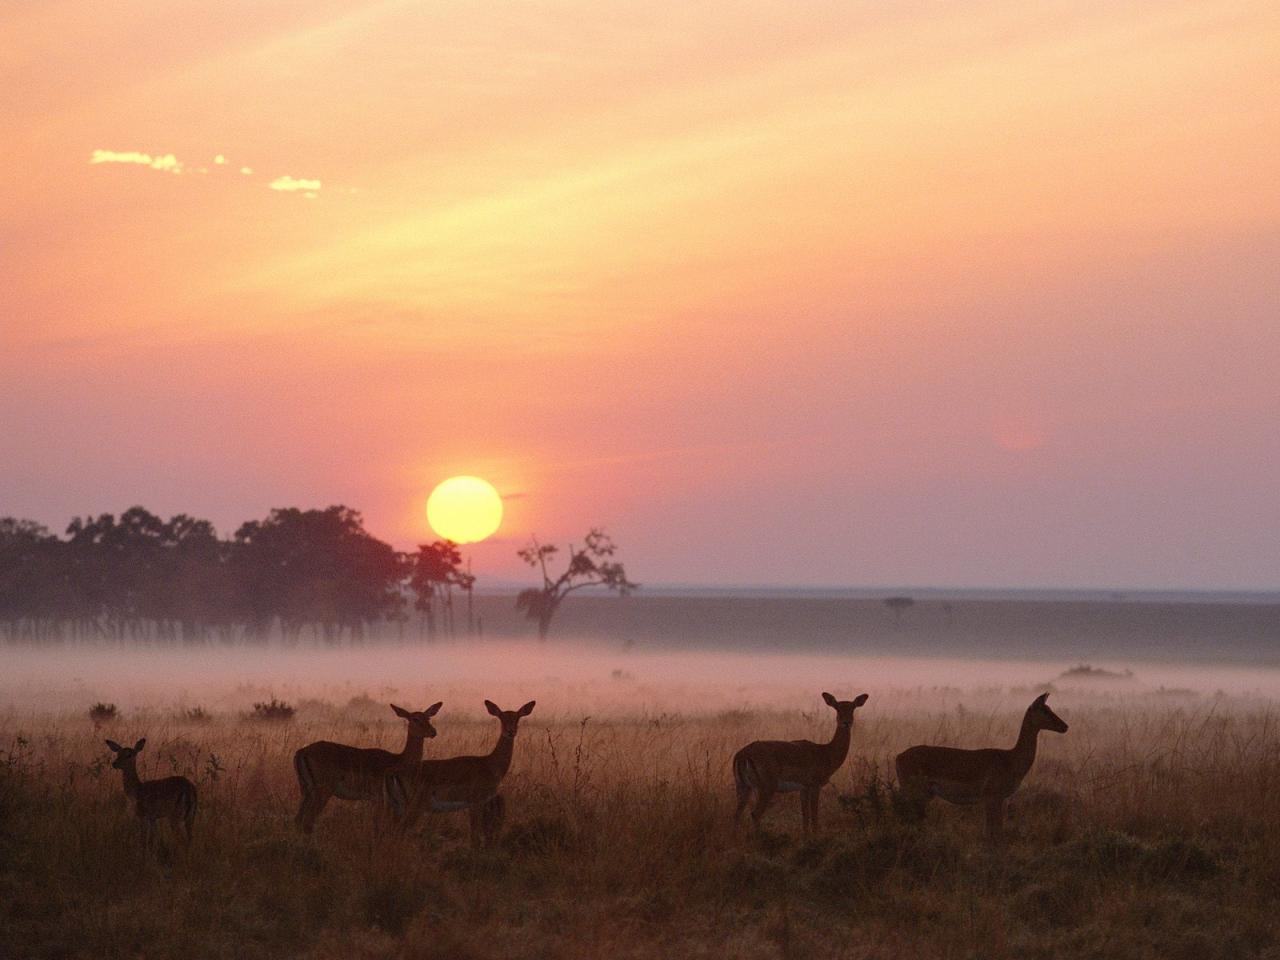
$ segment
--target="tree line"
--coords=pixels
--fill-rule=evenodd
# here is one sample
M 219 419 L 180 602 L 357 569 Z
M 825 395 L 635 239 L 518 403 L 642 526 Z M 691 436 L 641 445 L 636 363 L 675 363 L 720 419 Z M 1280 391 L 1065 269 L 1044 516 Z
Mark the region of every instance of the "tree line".
M 402 553 L 366 531 L 360 512 L 337 504 L 323 509 L 274 508 L 264 519 L 245 522 L 228 538 L 219 537 L 211 523 L 182 513 L 166 520 L 143 508 L 73 519 L 61 537 L 35 521 L 0 517 L 0 633 L 11 640 L 129 640 L 182 643 L 262 641 L 276 633 L 289 643 L 306 637 L 329 642 L 363 639 L 374 625 L 391 623 L 402 635 L 416 610 L 418 629 L 427 636 L 457 633 L 454 596 L 471 594 L 475 583 L 456 544 L 442 539 Z M 601 530 L 592 530 L 585 548 L 570 548 L 570 563 L 564 577 L 544 577 L 544 586 L 521 594 L 520 607 L 546 637 L 553 612 L 567 591 L 592 580 L 625 594 L 632 587 L 619 566 L 598 551 L 613 547 Z

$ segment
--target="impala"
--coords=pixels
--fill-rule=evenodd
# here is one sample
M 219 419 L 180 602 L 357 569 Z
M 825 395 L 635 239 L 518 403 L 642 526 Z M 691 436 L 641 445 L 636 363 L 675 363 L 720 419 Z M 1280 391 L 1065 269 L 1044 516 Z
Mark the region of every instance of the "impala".
M 923 745 L 911 747 L 897 756 L 895 762 L 900 788 L 918 816 L 923 816 L 928 801 L 936 796 L 955 804 L 968 805 L 981 804 L 985 805 L 988 838 L 998 840 L 1004 823 L 1006 801 L 1014 794 L 1034 763 L 1039 732 L 1043 729 L 1065 734 L 1069 726 L 1047 706 L 1047 692 L 1035 699 L 1025 712 L 1017 742 L 1011 749 L 968 749 Z
M 117 755 L 111 766 L 122 771 L 125 794 L 133 804 L 136 816 L 142 821 L 147 845 L 152 841 L 156 820 L 169 819 L 176 835 L 180 824 L 188 845 L 191 841 L 194 818 L 197 810 L 197 791 L 195 785 L 185 777 L 175 776 L 146 781 L 141 780 L 137 771 L 137 755 L 145 748 L 146 738 L 141 738 L 131 747 L 124 747 L 109 738 L 105 743 Z
M 409 828 L 424 811 L 441 812 L 468 810 L 470 824 L 470 838 L 473 846 L 493 840 L 504 820 L 505 803 L 498 790 L 509 769 L 520 718 L 530 715 L 537 701 L 530 701 L 514 712 L 502 710 L 490 700 L 484 700 L 486 710 L 500 721 L 500 732 L 497 742 L 489 754 L 482 756 L 461 756 L 445 759 L 423 761 L 410 771 L 397 771 L 387 778 L 388 800 L 404 827 Z
M 832 694 L 823 692 L 823 700 L 836 711 L 836 728 L 831 741 L 821 744 L 806 740 L 786 741 L 756 741 L 738 751 L 733 758 L 733 771 L 737 794 L 735 820 L 739 821 L 754 791 L 756 799 L 751 815 L 756 828 L 776 793 L 799 792 L 804 831 L 817 831 L 820 790 L 844 761 L 848 754 L 855 711 L 869 699 L 864 692 L 851 701 L 839 701 Z
M 436 736 L 436 731 L 430 721 L 442 707 L 441 701 L 423 711 L 411 712 L 390 703 L 395 714 L 408 722 L 405 746 L 399 754 L 376 748 L 362 748 L 326 741 L 313 742 L 295 752 L 294 765 L 301 791 L 301 801 L 296 820 L 304 833 L 311 833 L 315 822 L 331 797 L 356 801 L 382 800 L 384 793 L 383 782 L 393 771 L 414 766 L 422 760 L 424 740 Z

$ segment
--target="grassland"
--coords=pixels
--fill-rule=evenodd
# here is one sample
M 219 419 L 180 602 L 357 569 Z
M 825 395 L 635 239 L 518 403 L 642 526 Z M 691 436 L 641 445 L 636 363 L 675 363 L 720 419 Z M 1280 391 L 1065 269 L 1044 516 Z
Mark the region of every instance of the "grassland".
M 877 695 L 858 716 L 851 756 L 823 797 L 824 825 L 817 840 L 801 837 L 795 797 L 781 798 L 760 837 L 732 828 L 729 759 L 735 748 L 757 737 L 829 737 L 831 711 L 761 710 L 651 715 L 634 710 L 585 718 L 544 708 L 523 723 L 507 788 L 508 828 L 497 846 L 473 852 L 460 815 L 440 816 L 414 836 L 398 840 L 369 809 L 334 802 L 309 840 L 292 828 L 297 793 L 290 762 L 294 748 L 320 737 L 398 747 L 402 728 L 379 702 L 305 703 L 291 723 L 254 722 L 226 712 L 193 724 L 174 711 L 135 711 L 97 730 L 82 711 L 0 716 L 0 955 L 15 958 L 382 958 L 472 960 L 531 958 L 1195 958 L 1280 957 L 1274 893 L 1280 885 L 1280 716 L 1266 702 L 1148 695 L 1059 695 L 1053 704 L 1073 725 L 1066 737 L 1042 736 L 1040 757 L 1012 814 L 1010 842 L 999 852 L 982 843 L 979 811 L 935 807 L 922 827 L 898 821 L 888 780 L 893 753 L 914 742 L 1011 744 L 1026 691 L 939 697 L 927 691 Z M 144 853 L 101 739 L 145 736 L 143 777 L 184 773 L 199 785 L 202 803 L 194 846 Z M 427 751 L 437 756 L 489 748 L 497 726 L 455 694 Z

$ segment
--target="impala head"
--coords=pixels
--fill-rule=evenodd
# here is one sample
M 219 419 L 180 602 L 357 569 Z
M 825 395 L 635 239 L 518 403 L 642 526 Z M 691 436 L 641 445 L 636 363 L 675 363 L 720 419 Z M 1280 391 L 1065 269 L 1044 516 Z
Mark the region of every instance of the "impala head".
M 485 707 L 489 713 L 500 720 L 501 726 L 501 736 L 514 739 L 520 719 L 530 714 L 537 701 L 530 701 L 516 711 L 504 711 L 491 701 L 485 700 Z
M 825 702 L 837 711 L 837 725 L 842 728 L 852 728 L 854 713 L 856 709 L 866 703 L 869 698 L 868 694 L 864 693 L 859 695 L 851 701 L 839 701 L 831 693 L 825 692 L 821 695 Z
M 124 770 L 135 759 L 137 754 L 145 747 L 146 739 L 141 737 L 133 747 L 124 747 L 112 740 L 108 739 L 104 741 L 112 751 L 117 755 L 112 764 L 112 768 Z
M 431 723 L 430 718 L 436 715 L 442 706 L 442 702 L 438 702 L 425 710 L 418 712 L 411 712 L 394 704 L 390 705 L 395 714 L 408 722 L 410 733 L 425 738 L 432 738 L 437 735 L 437 731 Z
M 1059 717 L 1047 704 L 1048 693 L 1047 692 L 1036 698 L 1027 710 L 1026 718 L 1035 728 L 1061 733 L 1067 732 L 1068 724 Z

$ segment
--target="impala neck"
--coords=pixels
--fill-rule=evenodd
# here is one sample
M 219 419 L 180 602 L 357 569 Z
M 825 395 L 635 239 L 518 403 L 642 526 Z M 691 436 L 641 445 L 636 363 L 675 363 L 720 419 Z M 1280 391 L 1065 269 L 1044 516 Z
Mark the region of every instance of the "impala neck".
M 846 725 L 837 720 L 837 725 L 832 738 L 825 746 L 829 768 L 834 771 L 843 763 L 847 756 L 851 740 L 852 722 Z
M 131 798 L 136 798 L 141 782 L 136 769 L 136 759 L 132 759 L 125 764 L 121 769 L 123 780 L 124 790 L 127 796 Z
M 499 738 L 487 759 L 490 769 L 500 778 L 505 777 L 511 763 L 513 751 L 514 736 L 508 736 L 505 732 L 500 730 Z
M 1039 730 L 1031 721 L 1028 715 L 1023 720 L 1018 739 L 1011 752 L 1024 774 L 1033 764 L 1036 754 Z
M 406 743 L 400 755 L 401 759 L 406 765 L 419 763 L 423 759 L 425 733 L 415 733 L 411 728 L 407 734 Z

